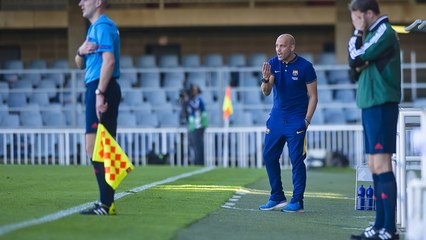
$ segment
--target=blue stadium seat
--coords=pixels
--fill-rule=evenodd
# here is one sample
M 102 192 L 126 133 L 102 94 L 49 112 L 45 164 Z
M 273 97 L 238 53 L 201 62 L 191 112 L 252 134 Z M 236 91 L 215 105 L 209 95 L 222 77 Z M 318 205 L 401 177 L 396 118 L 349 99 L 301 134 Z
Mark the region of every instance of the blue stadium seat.
M 8 129 L 19 128 L 20 126 L 20 120 L 19 115 L 15 114 L 8 114 L 4 116 L 0 119 L 1 120 L 0 123 L 1 123 L 0 126 L 2 128 L 10 128 Z M 1 149 L 3 147 L 1 146 L 0 146 Z
M 319 125 L 324 124 L 325 120 L 324 121 L 324 116 L 323 109 L 321 108 L 317 108 L 312 118 L 310 123 L 315 125 Z
M 176 67 L 180 66 L 179 65 L 179 59 L 177 55 L 169 54 L 165 55 L 163 55 L 159 57 L 159 66 L 163 68 Z
M 44 92 L 45 92 L 48 94 L 49 98 L 53 98 L 56 97 L 57 93 L 57 83 L 55 79 L 45 79 L 41 81 L 37 87 L 39 91 Z
M 240 53 L 234 53 L 236 54 L 231 54 L 228 58 L 228 66 L 234 67 L 245 66 L 247 65 L 246 60 L 246 58 L 244 54 Z
M 166 95 L 164 90 L 160 89 L 159 90 L 145 93 L 145 96 L 148 102 L 153 106 L 159 107 L 167 103 L 167 100 Z
M 350 83 L 349 74 L 348 70 L 330 70 L 329 73 L 329 77 L 328 79 L 330 84 L 345 84 Z
M 237 114 L 236 114 L 234 119 L 231 123 L 232 126 L 245 127 L 250 127 L 254 125 L 253 117 L 251 113 L 249 112 L 241 112 Z
M 204 65 L 208 67 L 220 67 L 224 65 L 223 62 L 223 56 L 220 54 L 209 54 L 205 56 L 204 61 Z
M 182 66 L 185 67 L 199 67 L 200 65 L 200 58 L 198 54 L 187 54 L 182 57 Z
M 145 54 L 147 55 L 140 55 L 137 59 L 137 67 L 142 68 L 153 68 L 157 67 L 156 58 L 155 56 L 150 54 Z
M 182 69 L 178 68 L 180 69 L 176 69 L 176 71 L 167 71 L 164 73 L 164 77 L 163 86 L 166 87 L 170 87 L 177 88 L 179 89 L 184 87 L 185 74 Z
M 244 104 L 251 105 L 262 104 L 261 98 L 261 94 L 262 94 L 258 88 L 250 87 L 252 88 L 247 88 L 247 91 L 243 91 L 241 92 L 242 98 L 242 103 Z
M 323 104 L 325 104 L 333 102 L 333 92 L 332 90 L 327 88 L 328 89 L 318 89 L 318 103 Z
M 20 70 L 24 69 L 24 65 L 22 61 L 23 60 L 8 60 L 3 63 L 3 69 L 10 70 Z M 8 81 L 9 82 L 14 82 L 20 79 L 21 74 L 15 73 L 17 74 L 6 74 L 3 76 L 4 80 Z
M 140 105 L 143 101 L 143 97 L 142 93 L 139 89 L 137 90 L 129 91 L 125 94 L 123 94 L 123 102 L 124 102 L 131 106 L 136 106 Z
M 40 106 L 48 106 L 50 104 L 49 99 L 49 97 L 47 93 L 45 92 L 33 92 L 29 99 L 29 103 L 32 104 L 30 103 L 38 104 Z
M 329 82 L 327 77 L 325 71 L 321 71 L 323 70 L 320 71 L 316 71 L 317 79 L 317 84 L 320 85 L 327 85 Z
M 160 88 L 160 72 L 142 72 L 140 76 L 140 86 L 143 88 Z
M 267 55 L 264 53 L 255 53 L 250 56 L 248 65 L 254 67 L 258 67 L 260 71 L 262 69 L 260 68 L 264 65 L 262 64 L 267 61 Z
M 45 77 L 46 79 L 50 79 L 56 82 L 56 86 L 64 86 L 66 75 L 65 77 L 65 73 L 47 73 Z M 68 70 L 69 68 L 69 64 L 67 59 L 56 59 L 52 62 L 51 69 L 64 70 Z M 44 81 L 43 79 L 42 83 Z
M 132 56 L 128 55 L 121 55 L 120 58 L 120 67 L 123 68 L 132 68 L 134 67 L 133 60 Z
M 257 87 L 259 92 L 260 90 L 260 88 L 259 87 L 261 83 L 260 79 L 255 77 L 252 73 L 248 72 L 244 72 L 243 74 L 242 72 L 242 77 L 239 82 L 240 82 L 240 86 L 245 87 Z
M 43 125 L 47 127 L 58 128 L 63 128 L 67 126 L 65 116 L 62 111 L 42 111 L 42 115 Z
M 335 100 L 339 102 L 348 103 L 355 103 L 355 91 L 351 89 L 340 89 L 336 90 Z
M 119 113 L 117 121 L 118 127 L 127 128 L 132 128 L 137 127 L 137 124 L 136 117 L 133 113 L 127 112 L 129 113 Z
M 151 113 L 151 114 L 141 117 L 137 117 L 137 125 L 138 127 L 149 128 L 155 128 L 159 126 L 159 123 L 157 115 Z
M 138 80 L 137 73 L 138 72 L 128 72 L 124 70 L 125 71 L 121 71 L 119 80 L 117 81 L 121 82 L 122 80 L 126 80 L 130 82 L 132 86 L 133 85 L 136 84 Z
M 160 127 L 167 128 L 175 128 L 179 127 L 179 117 L 177 113 L 169 112 L 164 112 L 160 113 L 157 113 L 160 124 Z
M 13 83 L 11 89 L 14 90 L 19 90 L 19 93 L 22 93 L 26 95 L 26 97 L 30 97 L 32 93 L 33 88 L 32 81 L 29 79 L 21 79 Z
M 27 104 L 27 97 L 25 93 L 13 92 L 11 93 L 9 93 L 7 102 L 10 108 L 22 108 L 26 106 Z
M 346 119 L 344 114 L 343 109 L 339 108 L 325 108 L 323 114 L 324 112 L 324 122 L 327 124 L 344 124 L 346 123 Z
M 361 122 L 361 110 L 357 108 L 345 108 L 344 111 L 345 118 L 347 123 L 357 123 Z
M 21 125 L 26 128 L 42 128 L 43 126 L 43 122 L 41 114 L 39 110 L 34 110 L 34 107 L 32 107 L 33 110 L 29 111 L 21 111 L 20 114 Z
M 9 84 L 6 82 L 0 82 L 0 103 L 1 103 L 7 100 L 8 99 L 9 91 Z
M 191 84 L 192 85 L 198 85 L 201 89 L 205 89 L 207 86 L 207 76 L 206 72 L 189 72 L 188 75 L 187 82 L 187 86 L 185 87 L 189 88 Z
M 211 127 L 222 127 L 223 125 L 223 114 L 222 110 L 218 106 L 214 106 L 210 107 L 206 106 L 208 107 L 206 111 L 208 118 L 208 126 Z
M 321 65 L 335 65 L 336 63 L 336 58 L 335 53 L 326 52 L 319 54 L 318 64 Z

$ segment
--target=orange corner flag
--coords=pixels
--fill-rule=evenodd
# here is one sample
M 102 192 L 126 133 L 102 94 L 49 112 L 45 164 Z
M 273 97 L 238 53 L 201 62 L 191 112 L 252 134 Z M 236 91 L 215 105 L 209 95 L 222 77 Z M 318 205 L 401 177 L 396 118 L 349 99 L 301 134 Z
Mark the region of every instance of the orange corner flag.
M 231 86 L 228 86 L 226 89 L 225 97 L 224 98 L 222 110 L 223 110 L 223 118 L 224 120 L 228 120 L 230 116 L 233 112 L 233 108 L 231 98 Z
M 129 172 L 134 169 L 133 164 L 129 161 L 128 157 L 119 145 L 104 126 L 103 124 L 99 123 L 98 126 L 92 160 L 99 162 L 104 162 L 105 175 L 105 179 L 108 184 L 115 190 L 128 173 Z

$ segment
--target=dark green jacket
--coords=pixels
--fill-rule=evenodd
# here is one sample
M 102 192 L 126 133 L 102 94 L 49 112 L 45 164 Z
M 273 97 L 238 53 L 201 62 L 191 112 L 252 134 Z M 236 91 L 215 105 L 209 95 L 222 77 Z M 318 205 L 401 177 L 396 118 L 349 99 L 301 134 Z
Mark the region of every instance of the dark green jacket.
M 400 49 L 398 36 L 389 23 L 387 16 L 382 16 L 369 28 L 366 34 L 364 43 L 361 36 L 353 35 L 349 41 L 349 64 L 352 71 L 356 70 L 358 74 L 357 105 L 361 108 L 368 108 L 390 102 L 399 103 L 401 99 L 401 68 Z

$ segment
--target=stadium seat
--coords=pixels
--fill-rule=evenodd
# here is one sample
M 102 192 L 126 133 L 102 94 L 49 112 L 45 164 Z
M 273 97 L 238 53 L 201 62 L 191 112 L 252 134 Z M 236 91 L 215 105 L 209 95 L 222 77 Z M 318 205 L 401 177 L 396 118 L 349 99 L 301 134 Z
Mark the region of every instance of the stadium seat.
M 247 65 L 246 60 L 246 58 L 244 54 L 240 53 L 234 53 L 236 54 L 231 54 L 228 58 L 228 64 L 226 65 L 233 67 L 245 66 Z
M 15 114 L 8 114 L 4 116 L 0 119 L 1 120 L 0 125 L 1 128 L 9 128 L 7 129 L 19 128 L 20 126 L 20 120 L 19 115 Z M 1 149 L 3 147 L 1 146 L 0 146 Z
M 250 112 L 253 119 L 253 124 L 257 126 L 265 126 L 267 119 L 268 121 L 269 115 L 269 111 L 266 111 L 262 109 L 251 109 L 253 110 L 248 110 L 246 111 Z
M 137 67 L 140 68 L 153 68 L 157 67 L 156 58 L 154 55 L 147 54 L 145 55 L 140 55 L 137 59 Z
M 220 54 L 209 54 L 205 56 L 204 61 L 204 65 L 208 67 L 220 67 L 224 65 L 223 62 L 223 56 Z
M 55 79 L 45 79 L 41 81 L 37 87 L 39 91 L 45 92 L 48 94 L 49 98 L 53 98 L 56 97 L 57 93 L 57 83 Z
M 159 57 L 159 67 L 166 68 L 174 67 L 178 67 L 179 65 L 179 59 L 177 55 L 169 54 L 165 55 L 163 55 Z
M 267 57 L 267 55 L 263 53 L 255 53 L 250 56 L 248 65 L 254 67 L 258 67 L 260 71 L 261 70 L 261 66 L 262 68 L 264 62 L 268 60 Z
M 223 125 L 223 113 L 221 108 L 218 107 L 220 106 L 205 106 L 207 107 L 206 111 L 208 118 L 208 126 L 211 127 L 222 127 Z
M 140 76 L 140 86 L 143 88 L 160 88 L 160 72 L 142 72 Z
M 20 114 L 20 118 L 22 127 L 31 128 L 42 128 L 43 126 L 43 122 L 41 114 L 39 111 L 40 110 L 33 110 L 29 111 L 21 111 Z
M 3 69 L 8 70 L 21 70 L 24 68 L 22 60 L 8 60 L 3 63 Z M 4 74 L 3 79 L 9 82 L 14 82 L 20 79 L 21 74 L 15 73 L 17 74 Z
M 152 114 L 152 107 L 150 103 L 146 102 L 140 102 L 133 110 L 133 111 L 137 119 L 141 117 L 148 116 L 151 114 Z
M 327 88 L 328 89 L 318 89 L 318 103 L 323 104 L 325 104 L 333 102 L 333 92 L 332 90 Z
M 345 118 L 347 123 L 359 123 L 361 120 L 361 110 L 357 108 L 345 108 L 344 111 Z
M 123 80 L 129 81 L 131 84 L 132 85 L 136 84 L 138 80 L 137 73 L 138 72 L 129 72 L 125 70 L 122 70 L 120 74 L 119 83 Z
M 323 70 L 319 71 L 316 71 L 317 79 L 317 84 L 320 85 L 325 85 L 329 84 L 328 78 L 327 77 L 325 71 L 321 71 Z
M 268 106 L 268 108 L 272 107 L 273 101 L 273 93 L 271 92 L 272 93 L 268 96 L 264 96 L 262 92 L 262 103 L 267 106 Z
M 179 118 L 178 114 L 171 112 L 163 112 L 157 114 L 160 123 L 160 127 L 175 128 L 179 127 Z
M 355 103 L 355 91 L 351 89 L 340 89 L 336 90 L 335 100 L 339 102 L 348 103 Z
M 247 88 L 246 87 L 247 91 L 243 91 L 241 92 L 242 98 L 242 103 L 245 104 L 252 106 L 250 105 L 262 104 L 261 99 L 261 94 L 262 94 L 258 88 L 250 87 L 252 88 Z
M 56 86 L 64 86 L 66 75 L 65 77 L 65 73 L 47 73 L 45 77 L 46 79 L 50 79 L 56 82 Z M 63 70 L 67 70 L 69 69 L 69 65 L 68 60 L 64 59 L 57 59 L 52 62 L 51 69 Z M 44 81 L 43 79 L 42 83 Z
M 310 124 L 319 125 L 324 124 L 324 118 L 323 109 L 321 108 L 317 108 L 311 120 Z
M 120 67 L 123 68 L 133 68 L 134 66 L 133 62 L 133 58 L 129 55 L 121 55 L 120 58 Z
M 200 58 L 198 54 L 187 54 L 182 57 L 182 66 L 185 67 L 199 67 L 200 65 Z
M 167 103 L 166 95 L 164 90 L 160 89 L 156 91 L 154 91 L 146 92 L 145 95 L 146 98 L 149 103 L 153 106 L 159 107 Z
M 327 124 L 344 124 L 346 123 L 346 119 L 343 110 L 340 108 L 325 108 L 323 114 L 324 112 L 324 122 Z
M 21 108 L 26 107 L 27 103 L 27 97 L 25 93 L 13 92 L 11 93 L 9 93 L 7 102 L 10 108 Z
M 329 73 L 329 77 L 328 79 L 330 84 L 345 84 L 350 83 L 349 73 L 348 70 L 330 70 Z
M 143 102 L 143 96 L 141 91 L 139 90 L 131 90 L 133 91 L 129 91 L 125 94 L 123 94 L 123 102 L 131 106 L 137 106 Z
M 204 102 L 206 106 L 211 104 L 215 104 L 217 102 L 215 102 L 211 91 L 209 90 L 202 90 L 202 92 L 200 96 L 203 101 Z
M 9 84 L 6 82 L 0 82 L 0 103 L 1 103 L 7 100 L 8 99 L 9 91 Z
M 140 117 L 137 117 L 137 125 L 138 127 L 149 128 L 155 128 L 159 126 L 159 123 L 157 115 L 151 113 L 151 114 Z
M 319 54 L 318 64 L 321 65 L 335 65 L 336 63 L 336 58 L 335 53 L 326 52 Z
M 176 69 L 176 71 L 167 71 L 164 73 L 164 77 L 163 86 L 166 87 L 183 88 L 185 78 L 185 74 L 182 69 L 178 68 L 180 69 Z
M 39 59 L 35 59 L 30 61 L 27 67 L 27 69 L 39 70 L 43 70 L 47 68 L 47 64 L 46 61 Z M 33 86 L 37 86 L 42 79 L 43 77 L 44 76 L 40 73 L 27 73 L 23 75 L 23 78 L 31 79 Z
M 33 92 L 29 99 L 29 103 L 32 104 L 30 103 L 38 104 L 40 106 L 48 106 L 50 104 L 49 99 L 49 97 L 47 93 L 45 92 L 40 92 L 36 91 L 38 92 Z
M 22 93 L 26 95 L 26 97 L 30 97 L 32 93 L 33 88 L 32 81 L 29 79 L 20 79 L 12 84 L 11 90 L 19 90 L 19 93 Z
M 9 113 L 9 109 L 8 105 L 6 105 L 0 104 L 0 122 L 2 118 L 2 117 L 8 115 Z
M 254 125 L 253 117 L 252 116 L 250 112 L 241 112 L 237 114 L 236 114 L 234 119 L 231 123 L 232 126 L 245 127 L 250 127 Z
M 137 127 L 137 124 L 136 117 L 133 113 L 127 112 L 129 113 L 119 113 L 117 121 L 118 127 L 127 128 L 132 128 Z
M 189 72 L 188 75 L 186 88 L 188 88 L 189 89 L 191 85 L 198 85 L 201 89 L 202 90 L 206 88 L 207 86 L 207 77 L 206 72 Z
M 259 87 L 261 83 L 260 78 L 256 78 L 251 72 L 244 72 L 242 73 L 242 77 L 240 80 L 240 86 L 245 87 L 257 87 L 259 92 L 260 92 Z
M 63 128 L 66 127 L 67 124 L 66 123 L 65 116 L 62 111 L 42 111 L 42 115 L 43 125 L 47 127 L 59 128 Z

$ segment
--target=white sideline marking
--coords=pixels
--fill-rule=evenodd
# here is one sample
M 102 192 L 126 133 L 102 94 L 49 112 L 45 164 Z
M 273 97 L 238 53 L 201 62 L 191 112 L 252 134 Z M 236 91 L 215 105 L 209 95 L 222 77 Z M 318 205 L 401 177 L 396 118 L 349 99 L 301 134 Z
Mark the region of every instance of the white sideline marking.
M 64 217 L 77 213 L 87 208 L 92 206 L 95 202 L 91 202 L 83 204 L 74 207 L 51 214 L 42 217 L 29 220 L 18 223 L 5 225 L 0 227 L 0 236 L 13 231 L 27 227 L 57 220 Z M 167 178 L 163 180 L 151 183 L 134 188 L 125 192 L 121 192 L 115 195 L 115 200 L 117 200 L 128 195 L 140 192 L 159 185 L 169 183 L 185 178 L 210 171 L 214 169 L 214 167 L 206 167 L 198 170 Z

